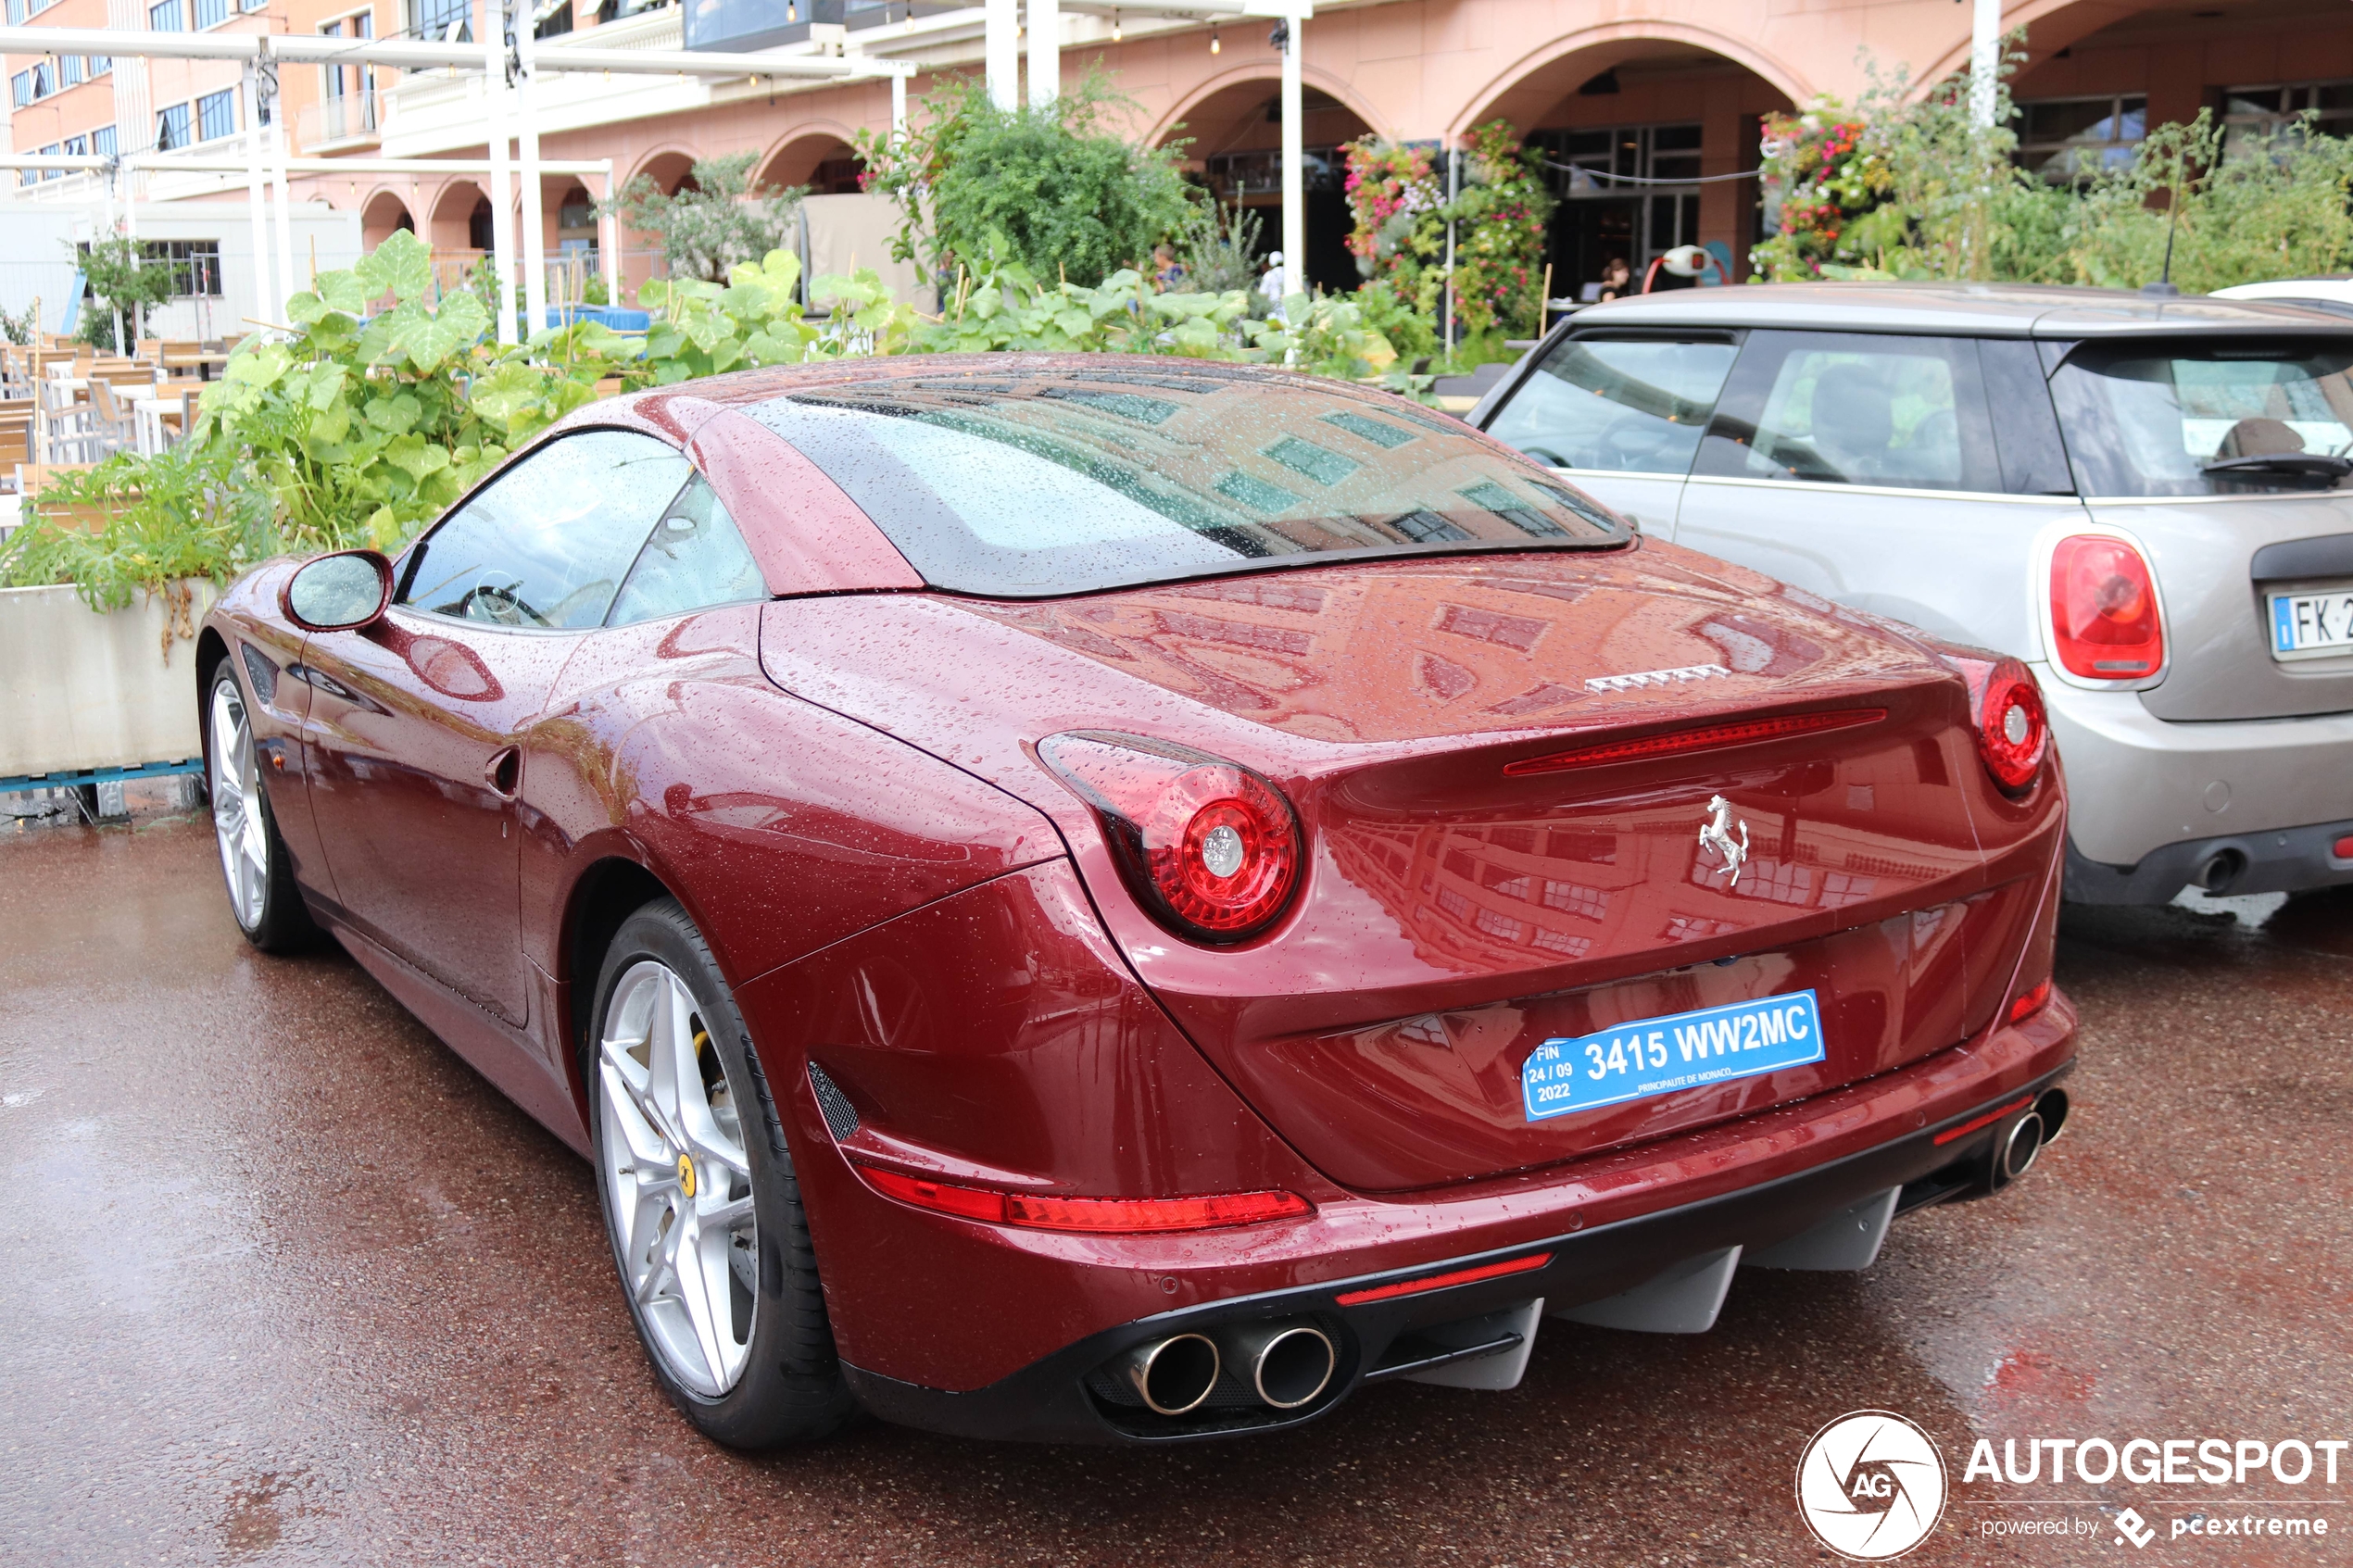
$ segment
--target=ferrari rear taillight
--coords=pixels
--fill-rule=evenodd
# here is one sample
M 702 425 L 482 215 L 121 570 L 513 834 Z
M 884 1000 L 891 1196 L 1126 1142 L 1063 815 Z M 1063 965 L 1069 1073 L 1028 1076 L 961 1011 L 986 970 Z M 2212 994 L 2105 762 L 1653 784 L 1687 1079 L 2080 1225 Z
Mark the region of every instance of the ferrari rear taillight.
M 1300 879 L 1301 833 L 1288 801 L 1271 783 L 1246 768 L 1189 748 L 1126 734 L 1076 731 L 1051 737 L 1038 746 L 1040 758 L 1092 807 L 1102 821 L 1126 879 L 1155 917 L 1183 936 L 1208 942 L 1237 942 L 1265 929 L 1285 909 Z
M 1297 1194 L 1280 1190 L 1147 1198 L 1090 1198 L 1006 1192 L 951 1184 L 859 1162 L 858 1171 L 877 1192 L 916 1207 L 978 1222 L 1026 1228 L 1083 1234 L 1148 1234 L 1226 1228 L 1313 1214 L 1315 1206 Z
M 2007 793 L 2022 794 L 2032 785 L 2042 771 L 2051 746 L 2045 705 L 2032 673 L 2018 659 L 2007 658 L 1974 658 L 1949 649 L 1943 657 L 1962 674 L 1969 689 L 1971 720 L 1979 754 L 1989 774 Z
M 2007 1022 L 2016 1023 L 2031 1016 L 2047 1005 L 2052 995 L 2053 982 L 2046 976 L 2043 981 L 2014 997 L 2008 1011 Z
M 2073 535 L 2058 541 L 2051 561 L 2050 598 L 2054 649 L 2059 664 L 2072 675 L 2094 680 L 2136 680 L 2156 674 L 2164 663 L 2164 634 L 2153 576 L 2145 560 L 2131 542 L 2110 535 Z

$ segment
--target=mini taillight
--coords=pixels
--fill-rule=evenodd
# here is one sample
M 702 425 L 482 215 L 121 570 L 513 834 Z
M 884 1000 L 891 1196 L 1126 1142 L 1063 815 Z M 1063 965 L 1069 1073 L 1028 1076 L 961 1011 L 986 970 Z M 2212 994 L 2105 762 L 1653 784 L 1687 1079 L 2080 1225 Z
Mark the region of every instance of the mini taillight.
M 2075 676 L 2101 680 L 2135 680 L 2158 673 L 2164 662 L 2163 629 L 2153 578 L 2145 560 L 2130 542 L 2108 535 L 2074 535 L 2060 540 L 2052 557 L 2050 595 L 2055 652 L 2061 666 Z
M 2044 702 L 2032 673 L 2019 660 L 2008 658 L 1975 658 L 1947 647 L 1943 658 L 1961 673 L 1968 686 L 1971 719 L 1979 753 L 1987 771 L 2007 793 L 2023 794 L 2038 778 L 2049 751 L 2049 733 Z
M 1266 928 L 1284 909 L 1298 883 L 1302 858 L 1300 830 L 1287 800 L 1269 781 L 1239 765 L 1177 746 L 1125 734 L 1073 731 L 1040 742 L 1038 755 L 1090 805 L 1103 822 L 1126 878 L 1155 917 L 1187 937 L 1214 942 L 1237 942 Z
M 1144 1234 L 1224 1228 L 1313 1214 L 1314 1205 L 1297 1194 L 1277 1190 L 1160 1198 L 1085 1198 L 1004 1192 L 950 1184 L 861 1163 L 856 1167 L 868 1183 L 884 1195 L 917 1207 L 980 1222 L 1034 1229 L 1088 1234 Z
M 2038 984 L 2014 998 L 2008 1010 L 2007 1022 L 2016 1023 L 2038 1011 L 2047 1005 L 2052 993 L 2053 984 L 2048 976 Z

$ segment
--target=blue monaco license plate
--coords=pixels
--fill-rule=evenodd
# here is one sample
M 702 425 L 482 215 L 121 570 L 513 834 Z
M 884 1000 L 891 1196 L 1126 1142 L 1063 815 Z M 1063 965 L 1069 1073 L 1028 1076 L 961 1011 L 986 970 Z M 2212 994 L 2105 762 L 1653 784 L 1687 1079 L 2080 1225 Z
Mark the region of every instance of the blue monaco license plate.
M 1524 1107 L 1529 1122 L 1818 1062 L 1825 1057 L 1816 994 L 1810 990 L 1626 1022 L 1586 1036 L 1545 1040 L 1528 1059 L 1522 1070 Z

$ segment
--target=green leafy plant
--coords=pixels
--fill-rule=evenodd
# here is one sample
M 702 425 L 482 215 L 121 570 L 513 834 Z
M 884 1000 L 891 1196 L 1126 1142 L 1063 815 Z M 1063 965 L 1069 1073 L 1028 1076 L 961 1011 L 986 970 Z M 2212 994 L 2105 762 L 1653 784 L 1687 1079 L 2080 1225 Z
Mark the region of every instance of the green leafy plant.
M 613 199 L 597 204 L 598 215 L 616 214 L 628 228 L 657 236 L 670 278 L 720 282 L 736 264 L 754 262 L 784 245 L 799 215 L 807 187 L 755 188 L 750 172 L 757 155 L 749 152 L 693 162 L 686 184 L 674 194 L 664 194 L 648 175 L 635 176 Z
M 916 335 L 916 347 L 935 352 L 1036 351 L 1164 353 L 1200 358 L 1239 358 L 1242 345 L 1238 333 L 1248 314 L 1248 298 L 1239 289 L 1221 293 L 1154 293 L 1139 270 L 1124 269 L 1091 285 L 1061 279 L 1051 287 L 1042 284 L 1003 233 L 992 231 L 980 242 L 981 269 L 961 272 L 941 317 Z
M 12 313 L 0 307 L 0 336 L 4 336 L 10 344 L 23 345 L 31 344 L 37 327 L 38 299 L 27 304 L 23 310 Z
M 1181 147 L 1151 147 L 1125 141 L 1106 126 L 1110 114 L 1132 107 L 1098 68 L 1047 108 L 1002 109 L 991 103 L 980 80 L 952 78 L 924 100 L 925 124 L 898 140 L 862 131 L 858 144 L 867 167 L 866 188 L 891 197 L 903 216 L 893 256 L 928 264 L 948 297 L 960 265 L 968 275 L 990 264 L 988 237 L 998 233 L 1031 275 L 1092 287 L 1148 258 L 1155 244 L 1183 230 L 1194 216 L 1196 197 L 1176 169 Z
M 1239 290 L 1256 301 L 1263 240 L 1263 220 L 1257 211 L 1237 205 L 1227 208 L 1202 201 L 1176 235 L 1176 250 L 1185 272 L 1171 293 L 1221 294 Z
M 75 264 L 83 274 L 91 298 L 76 334 L 82 341 L 107 351 L 115 350 L 118 314 L 132 339 L 140 336 L 140 311 L 162 303 L 170 296 L 170 270 L 146 257 L 138 242 L 117 235 L 75 247 Z
M 1434 319 L 1442 295 L 1446 199 L 1444 183 L 1428 148 L 1390 143 L 1370 135 L 1347 146 L 1344 188 L 1354 219 L 1348 243 L 1360 272 L 1369 282 L 1382 284 L 1415 315 Z

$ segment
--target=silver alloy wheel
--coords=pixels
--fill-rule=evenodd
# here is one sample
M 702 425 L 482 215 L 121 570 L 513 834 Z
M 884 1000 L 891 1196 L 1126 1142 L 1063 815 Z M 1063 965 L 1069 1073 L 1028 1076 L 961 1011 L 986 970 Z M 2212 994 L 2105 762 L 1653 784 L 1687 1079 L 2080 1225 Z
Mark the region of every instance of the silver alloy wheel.
M 666 965 L 649 959 L 632 965 L 615 985 L 598 1052 L 603 1091 L 602 1169 L 625 1282 L 637 1303 L 650 1340 L 673 1378 L 698 1394 L 717 1398 L 738 1382 L 748 1359 L 756 1301 L 757 1233 L 741 1115 L 689 989 Z
M 214 687 L 210 709 L 211 766 L 210 795 L 217 840 L 233 908 L 242 926 L 248 931 L 258 928 L 262 919 L 270 879 L 268 823 L 264 818 L 252 737 L 243 700 L 233 681 L 222 681 Z

